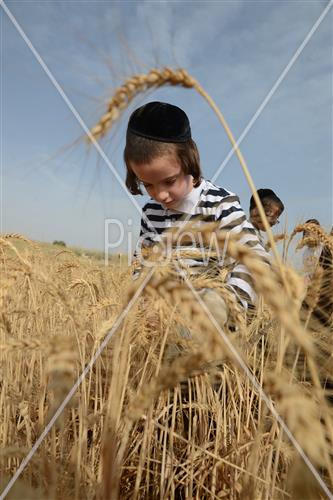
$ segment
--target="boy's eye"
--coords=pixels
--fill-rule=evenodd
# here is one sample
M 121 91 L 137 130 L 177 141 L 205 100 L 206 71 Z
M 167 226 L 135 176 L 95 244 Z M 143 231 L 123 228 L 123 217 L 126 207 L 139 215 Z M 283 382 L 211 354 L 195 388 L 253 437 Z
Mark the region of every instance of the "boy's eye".
M 166 182 L 167 185 L 172 185 L 176 180 L 176 178 L 172 178 L 174 179 L 168 179 Z

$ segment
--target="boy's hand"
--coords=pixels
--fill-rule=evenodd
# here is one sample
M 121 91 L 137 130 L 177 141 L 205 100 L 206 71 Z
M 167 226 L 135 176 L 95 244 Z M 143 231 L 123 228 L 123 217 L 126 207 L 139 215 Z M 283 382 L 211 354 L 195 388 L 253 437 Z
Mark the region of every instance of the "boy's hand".
M 228 319 L 228 307 L 225 302 L 221 295 L 213 289 L 205 288 L 201 290 L 200 289 L 199 294 L 201 298 L 214 318 L 216 320 L 220 327 L 223 327 L 226 323 Z

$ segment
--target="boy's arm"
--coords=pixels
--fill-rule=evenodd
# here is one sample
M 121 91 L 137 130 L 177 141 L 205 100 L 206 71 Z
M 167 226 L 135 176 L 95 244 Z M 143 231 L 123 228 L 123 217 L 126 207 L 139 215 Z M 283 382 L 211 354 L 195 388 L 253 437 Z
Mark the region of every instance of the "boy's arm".
M 253 251 L 257 253 L 268 264 L 270 260 L 269 255 L 261 245 L 255 230 L 251 223 L 247 219 L 245 214 L 240 204 L 238 196 L 231 194 L 223 199 L 219 207 L 216 215 L 217 219 L 220 223 L 219 227 L 225 231 L 229 231 L 232 233 L 241 234 L 239 243 L 248 246 Z M 254 290 L 252 277 L 247 267 L 239 263 L 235 264 L 227 279 L 227 284 L 233 291 L 243 306 L 247 309 L 248 303 L 256 303 L 256 294 Z

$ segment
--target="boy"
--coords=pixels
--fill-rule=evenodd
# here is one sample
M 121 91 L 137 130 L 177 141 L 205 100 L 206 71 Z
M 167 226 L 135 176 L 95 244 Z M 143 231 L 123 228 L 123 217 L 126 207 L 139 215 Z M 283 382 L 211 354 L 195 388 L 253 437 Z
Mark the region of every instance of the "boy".
M 264 209 L 266 216 L 271 227 L 279 223 L 278 219 L 284 211 L 284 206 L 282 202 L 279 197 L 275 194 L 273 190 L 265 188 L 257 191 L 259 197 Z M 250 220 L 256 229 L 264 231 L 264 227 L 259 214 L 258 209 L 255 203 L 253 196 L 251 196 L 250 201 Z
M 238 198 L 235 194 L 204 179 L 201 172 L 199 153 L 191 135 L 190 123 L 184 111 L 168 103 L 151 102 L 133 111 L 128 125 L 124 155 L 127 170 L 126 185 L 132 194 L 142 194 L 141 186 L 144 186 L 151 199 L 143 208 L 143 215 L 138 250 L 143 246 L 148 246 L 160 241 L 164 232 L 169 228 L 181 226 L 184 219 L 189 221 L 200 220 L 201 224 L 212 221 L 219 223 L 219 228 L 234 233 L 241 233 L 240 243 L 247 245 L 266 260 L 268 256 L 260 244 L 254 228 L 246 219 Z M 234 264 L 227 278 L 227 285 L 245 309 L 256 299 L 251 276 L 245 266 L 228 260 L 227 264 Z M 201 291 L 202 298 L 221 326 L 226 322 L 228 311 L 223 299 L 215 290 L 205 289 Z M 196 259 L 187 259 L 187 268 L 200 272 L 205 264 L 200 256 Z

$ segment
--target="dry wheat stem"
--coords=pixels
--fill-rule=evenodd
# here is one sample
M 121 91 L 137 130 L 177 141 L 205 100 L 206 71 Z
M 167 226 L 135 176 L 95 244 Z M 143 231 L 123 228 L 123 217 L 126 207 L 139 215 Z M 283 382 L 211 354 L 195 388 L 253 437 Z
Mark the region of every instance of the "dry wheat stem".
M 25 271 L 25 272 L 29 273 L 31 271 L 31 267 L 30 263 L 25 260 L 20 254 L 19 252 L 13 244 L 9 241 L 7 241 L 8 237 L 7 239 L 3 238 L 0 237 L 0 246 L 3 246 L 8 248 L 13 251 L 16 256 L 21 264 L 22 264 Z
M 315 269 L 314 275 L 308 288 L 305 299 L 304 299 L 309 309 L 308 310 L 307 317 L 305 323 L 305 329 L 309 322 L 312 313 L 316 307 L 320 296 L 320 291 L 323 279 L 324 272 L 322 266 L 317 266 L 316 271 Z
M 256 480 L 265 484 L 267 484 L 266 480 L 257 476 L 254 476 L 251 472 L 236 465 L 222 457 L 213 453 L 206 449 L 192 442 L 193 447 L 203 454 L 208 456 L 212 458 L 216 461 L 215 466 L 222 464 L 222 463 L 231 467 L 250 476 L 255 477 Z M 167 428 L 168 427 L 162 425 L 155 420 L 150 417 L 143 415 L 142 414 L 140 418 L 146 421 L 149 419 L 151 420 L 154 426 L 167 433 L 172 435 L 184 443 L 188 443 L 188 440 L 182 436 L 171 429 Z M 276 490 L 285 495 L 290 496 L 287 491 L 283 490 L 279 488 L 275 488 Z
M 2 233 L 4 234 L 0 234 L 0 238 L 7 239 L 15 239 L 23 241 L 35 248 L 39 248 L 37 244 L 33 241 L 27 238 L 19 233 Z

